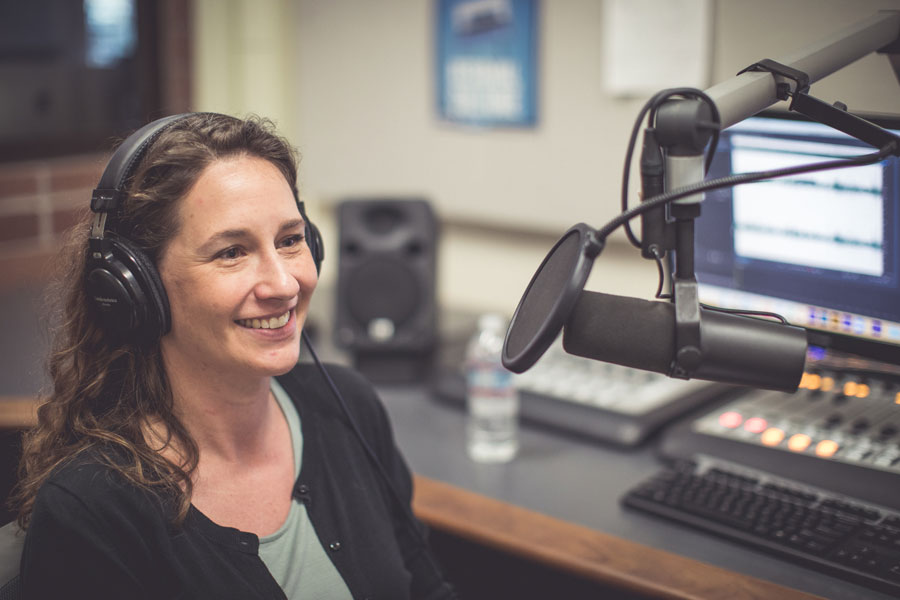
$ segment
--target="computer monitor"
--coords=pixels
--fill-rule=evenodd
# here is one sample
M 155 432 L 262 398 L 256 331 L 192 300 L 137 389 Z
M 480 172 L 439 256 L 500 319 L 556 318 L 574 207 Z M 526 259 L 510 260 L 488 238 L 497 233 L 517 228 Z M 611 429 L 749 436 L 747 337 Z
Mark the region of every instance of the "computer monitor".
M 707 192 L 695 230 L 695 266 L 701 302 L 729 308 L 769 311 L 780 314 L 791 323 L 808 329 L 811 348 L 836 351 L 900 365 L 900 161 L 895 157 L 873 165 L 817 172 Z M 873 152 L 871 147 L 829 127 L 802 118 L 795 113 L 765 112 L 723 130 L 708 178 L 817 162 Z M 862 116 L 889 130 L 900 131 L 900 117 Z

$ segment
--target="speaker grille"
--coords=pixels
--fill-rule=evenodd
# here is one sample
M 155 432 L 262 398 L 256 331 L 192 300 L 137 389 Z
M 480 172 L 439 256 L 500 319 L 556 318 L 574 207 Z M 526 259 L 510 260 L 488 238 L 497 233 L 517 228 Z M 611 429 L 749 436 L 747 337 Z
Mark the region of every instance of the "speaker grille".
M 374 319 L 390 319 L 397 328 L 405 325 L 413 316 L 418 305 L 422 302 L 421 283 L 416 274 L 410 266 L 393 258 L 376 257 L 365 261 L 348 274 L 348 307 L 350 314 L 358 323 L 366 325 Z
M 356 354 L 429 353 L 436 344 L 435 274 L 437 229 L 434 215 L 429 203 L 420 199 L 355 199 L 343 201 L 338 207 L 339 247 L 338 287 L 335 327 L 336 344 Z

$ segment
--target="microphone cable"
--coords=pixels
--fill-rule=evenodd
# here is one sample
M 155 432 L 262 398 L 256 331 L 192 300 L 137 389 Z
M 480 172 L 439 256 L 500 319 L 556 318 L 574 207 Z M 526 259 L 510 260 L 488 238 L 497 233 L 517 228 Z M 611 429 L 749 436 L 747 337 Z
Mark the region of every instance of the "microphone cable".
M 707 104 L 710 108 L 714 122 L 699 124 L 707 127 L 713 131 L 712 138 L 707 151 L 704 170 L 704 174 L 709 171 L 718 143 L 721 118 L 717 107 L 712 99 L 704 92 L 696 88 L 682 87 L 662 90 L 650 98 L 644 105 L 635 121 L 626 151 L 621 192 L 621 210 L 624 212 L 628 210 L 628 189 L 631 165 L 637 138 L 640 128 L 645 116 L 649 113 L 648 121 L 652 127 L 655 120 L 656 112 L 664 102 L 675 96 L 698 99 Z M 624 228 L 626 236 L 633 246 L 640 248 L 641 244 L 632 231 L 630 224 L 626 222 Z
M 636 217 L 655 208 L 698 193 L 799 174 L 874 164 L 896 152 L 896 148 L 891 145 L 873 153 L 847 158 L 764 171 L 735 174 L 682 187 L 653 197 L 644 201 L 639 205 L 621 213 L 595 232 L 594 236 L 601 244 L 616 229 Z

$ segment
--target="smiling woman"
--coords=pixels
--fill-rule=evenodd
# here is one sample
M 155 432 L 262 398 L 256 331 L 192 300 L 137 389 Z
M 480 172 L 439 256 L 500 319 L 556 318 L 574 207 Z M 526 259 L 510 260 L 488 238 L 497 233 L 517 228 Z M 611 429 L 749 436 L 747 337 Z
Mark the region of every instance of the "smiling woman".
M 297 199 L 294 150 L 265 121 L 212 114 L 173 116 L 139 130 L 115 153 L 92 199 L 93 224 L 74 227 L 54 294 L 62 316 L 49 362 L 53 388 L 38 410 L 38 424 L 26 437 L 18 492 L 19 523 L 28 530 L 20 570 L 25 597 L 43 598 L 77 594 L 93 598 L 455 598 L 432 558 L 419 522 L 410 518 L 411 475 L 395 445 L 386 413 L 371 386 L 354 371 L 333 365 L 323 371 L 298 363 L 301 332 L 317 280 L 321 242 Z

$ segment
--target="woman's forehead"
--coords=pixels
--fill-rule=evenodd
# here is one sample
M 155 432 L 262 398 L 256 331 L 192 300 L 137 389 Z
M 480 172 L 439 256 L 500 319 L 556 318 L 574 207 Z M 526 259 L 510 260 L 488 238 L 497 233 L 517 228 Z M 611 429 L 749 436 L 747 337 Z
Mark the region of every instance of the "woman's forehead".
M 299 218 L 299 211 L 292 189 L 279 169 L 269 161 L 256 157 L 243 156 L 218 160 L 210 164 L 200 175 L 192 188 L 182 201 L 179 212 L 182 227 L 203 231 L 256 227 L 266 224 L 278 226 L 285 220 Z

